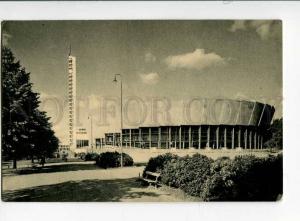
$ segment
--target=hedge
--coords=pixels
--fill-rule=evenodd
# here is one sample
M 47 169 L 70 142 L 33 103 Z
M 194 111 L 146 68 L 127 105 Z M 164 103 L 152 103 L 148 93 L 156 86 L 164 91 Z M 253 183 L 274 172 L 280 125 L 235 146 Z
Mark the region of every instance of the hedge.
M 190 195 L 197 196 L 201 193 L 203 184 L 207 178 L 210 174 L 210 167 L 212 160 L 205 156 L 198 154 L 196 154 L 191 157 L 183 157 L 173 161 L 168 162 L 163 169 L 161 174 L 163 183 L 170 186 L 180 188 Z
M 282 155 L 259 158 L 252 155 L 238 156 L 232 160 L 227 157 L 224 157 L 214 160 L 200 154 L 196 154 L 191 157 L 179 157 L 175 155 L 167 154 L 150 159 L 148 164 L 144 170 L 157 171 L 161 172 L 161 179 L 164 184 L 173 187 L 180 188 L 190 195 L 199 197 L 205 201 L 274 201 L 279 199 L 282 195 L 283 184 L 282 163 Z
M 99 165 L 97 166 L 107 169 L 105 168 L 120 167 L 121 165 L 121 154 L 117 152 L 105 152 L 100 154 L 96 161 L 96 165 Z M 123 159 L 123 166 L 133 166 L 133 162 L 134 164 L 132 157 L 125 153 L 122 153 Z
M 100 154 L 94 153 L 88 153 L 83 156 L 83 157 L 85 161 L 96 161 L 98 159 L 99 155 Z
M 235 160 L 223 159 L 216 160 L 212 165 L 211 170 L 211 176 L 206 180 L 202 194 L 200 195 L 203 200 L 208 201 L 274 201 L 280 199 L 283 190 L 282 155 L 275 156 L 270 156 L 266 158 L 258 158 L 254 156 L 239 156 L 234 159 Z

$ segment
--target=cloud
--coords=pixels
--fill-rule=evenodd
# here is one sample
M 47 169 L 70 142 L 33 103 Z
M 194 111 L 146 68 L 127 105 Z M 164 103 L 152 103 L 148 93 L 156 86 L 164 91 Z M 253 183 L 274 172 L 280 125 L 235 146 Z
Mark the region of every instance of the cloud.
M 159 74 L 155 72 L 150 72 L 152 73 L 144 74 L 140 74 L 140 77 L 142 81 L 146 84 L 150 84 L 151 85 L 156 84 L 159 80 Z
M 246 28 L 245 21 L 243 20 L 236 20 L 238 21 L 234 21 L 234 22 L 230 28 L 229 31 L 234 32 L 238 30 L 245 30 Z
M 279 36 L 281 36 L 281 22 L 276 21 L 272 20 L 257 20 L 249 21 L 237 20 L 239 21 L 234 21 L 234 22 L 229 29 L 229 31 L 234 32 L 238 30 L 247 30 L 245 29 L 255 30 L 255 32 L 259 35 L 262 40 L 266 40 L 270 38 L 275 38 Z
M 213 66 L 222 65 L 226 64 L 225 59 L 223 58 L 219 55 L 215 53 L 205 53 L 205 49 L 196 49 L 194 52 L 183 54 L 172 56 L 166 57 L 165 62 L 170 69 L 175 69 L 179 68 L 192 69 L 200 70 Z
M 250 24 L 250 26 L 254 28 L 259 36 L 260 36 L 262 40 L 265 40 L 269 38 L 272 33 L 271 27 L 273 22 L 271 21 L 251 21 Z
M 3 46 L 8 46 L 9 42 L 9 40 L 10 40 L 12 36 L 9 34 L 5 32 L 3 32 L 2 35 L 2 42 Z
M 148 63 L 154 63 L 156 61 L 156 57 L 150 52 L 147 52 L 145 55 L 145 62 Z

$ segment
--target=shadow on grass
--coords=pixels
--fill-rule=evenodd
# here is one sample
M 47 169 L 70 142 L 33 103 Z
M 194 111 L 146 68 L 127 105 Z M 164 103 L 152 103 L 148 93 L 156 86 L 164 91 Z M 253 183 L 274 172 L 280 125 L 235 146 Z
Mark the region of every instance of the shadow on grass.
M 135 178 L 130 179 L 104 180 L 94 180 L 72 181 L 67 182 L 53 185 L 49 185 L 36 187 L 13 191 L 6 191 L 2 193 L 2 200 L 9 202 L 90 202 L 94 201 L 101 202 L 114 202 L 121 201 L 121 199 L 130 200 L 139 199 L 143 197 L 156 197 L 161 196 L 154 191 L 149 191 L 149 189 L 141 186 L 140 182 Z
M 66 164 L 64 165 L 53 165 L 41 167 L 31 168 L 24 168 L 16 170 L 11 169 L 9 170 L 3 170 L 3 174 L 4 176 L 13 175 L 24 175 L 40 173 L 44 173 L 61 172 L 73 171 L 84 170 L 88 170 L 103 169 L 94 164 Z

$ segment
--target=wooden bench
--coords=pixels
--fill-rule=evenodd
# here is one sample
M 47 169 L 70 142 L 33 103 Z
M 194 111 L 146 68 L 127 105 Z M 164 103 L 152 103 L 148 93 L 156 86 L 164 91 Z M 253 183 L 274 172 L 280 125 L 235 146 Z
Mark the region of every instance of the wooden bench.
M 150 172 L 151 171 L 147 171 L 145 172 L 146 176 L 143 178 L 141 179 L 146 182 L 151 186 L 152 185 L 154 185 L 157 189 L 157 187 L 159 184 L 160 173 Z
M 3 168 L 7 167 L 5 168 L 10 169 L 11 166 L 12 168 L 12 163 L 10 162 L 2 162 L 2 168 Z

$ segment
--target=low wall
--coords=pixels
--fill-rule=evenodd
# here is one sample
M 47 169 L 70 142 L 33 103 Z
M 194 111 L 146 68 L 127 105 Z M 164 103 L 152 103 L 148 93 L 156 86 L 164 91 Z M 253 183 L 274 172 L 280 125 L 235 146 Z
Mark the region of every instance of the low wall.
M 170 153 L 175 154 L 182 157 L 183 156 L 191 155 L 198 153 L 209 157 L 213 159 L 216 159 L 224 156 L 232 158 L 236 156 L 243 155 L 254 155 L 258 157 L 266 157 L 271 154 L 277 154 L 282 151 L 272 151 L 264 149 L 262 150 L 256 150 L 232 149 L 234 150 L 228 149 L 223 149 L 225 150 L 219 149 L 216 150 L 210 149 L 209 150 L 203 149 L 158 149 L 154 148 L 148 149 L 123 148 L 123 152 L 131 156 L 135 163 L 143 163 L 147 162 L 151 157 L 155 157 L 163 154 Z M 112 147 L 108 148 L 95 149 L 91 152 L 101 153 L 106 152 L 113 152 L 115 151 L 120 152 L 120 148 L 115 148 Z

